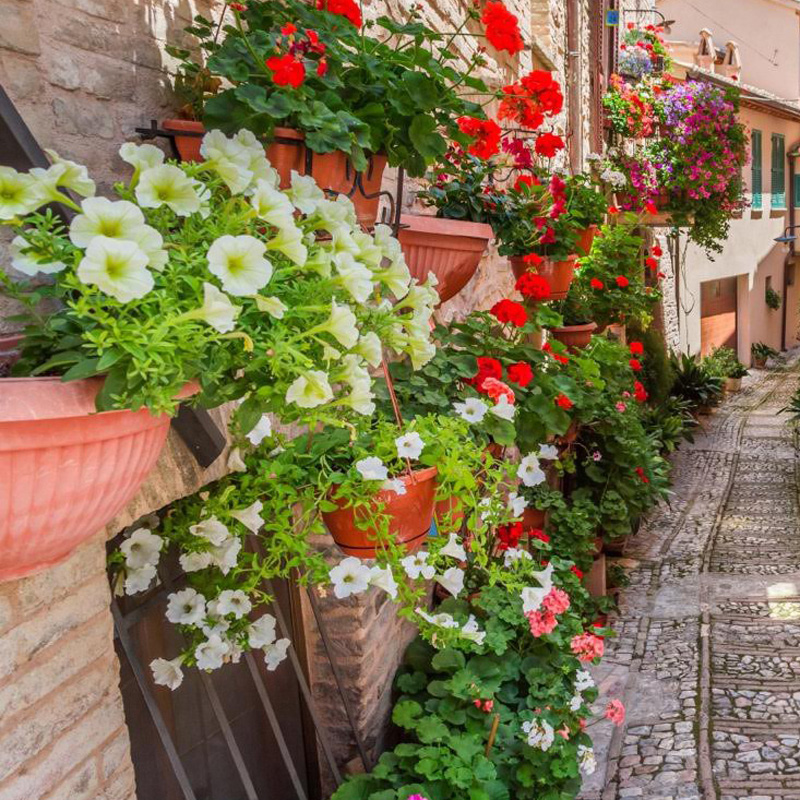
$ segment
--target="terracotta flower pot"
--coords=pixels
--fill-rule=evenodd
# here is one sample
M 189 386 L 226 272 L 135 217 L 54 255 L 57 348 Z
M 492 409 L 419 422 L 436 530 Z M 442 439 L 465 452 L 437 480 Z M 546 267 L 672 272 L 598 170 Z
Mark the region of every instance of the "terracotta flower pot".
M 523 513 L 522 522 L 524 530 L 541 530 L 544 528 L 546 520 L 546 512 L 529 506 L 524 509 Z
M 398 544 L 404 545 L 409 553 L 420 548 L 428 535 L 433 517 L 438 470 L 434 466 L 414 471 L 412 475 L 405 475 L 401 477 L 406 487 L 406 492 L 403 496 L 391 491 L 380 491 L 376 498 L 384 506 L 384 513 L 391 517 L 389 532 Z M 345 554 L 367 559 L 376 556 L 376 541 L 374 532 L 357 527 L 354 509 L 346 506 L 346 500 L 333 500 L 340 507 L 335 511 L 322 513 L 323 520 L 334 541 Z
M 65 559 L 79 544 L 101 530 L 130 501 L 154 465 L 163 447 L 170 421 L 169 415 L 153 416 L 146 410 L 95 413 L 95 398 L 103 379 L 93 379 L 64 383 L 58 378 L 39 378 L 7 378 L 0 380 L 0 580 L 16 579 L 38 571 Z
M 181 160 L 198 162 L 203 160 L 200 154 L 200 148 L 205 130 L 203 123 L 198 121 L 178 119 L 167 119 L 162 122 L 163 129 L 175 133 L 174 141 Z
M 273 140 L 265 148 L 267 158 L 279 176 L 281 189 L 285 189 L 291 186 L 291 170 L 297 171 L 301 176 L 305 174 L 305 149 L 303 133 L 295 129 L 282 127 L 276 127 L 273 132 Z
M 593 224 L 584 229 L 578 238 L 576 246 L 581 255 L 587 255 L 591 249 L 594 239 L 599 231 L 599 225 Z
M 417 215 L 401 215 L 401 227 L 398 236 L 411 274 L 421 282 L 425 281 L 429 273 L 433 272 L 439 280 L 437 287 L 441 302 L 445 302 L 459 293 L 473 276 L 493 234 L 492 228 L 487 224 Z
M 547 280 L 551 292 L 549 300 L 560 300 L 566 297 L 574 277 L 576 255 L 571 255 L 568 259 L 561 261 L 553 261 L 546 259 L 540 264 L 535 267 L 535 271 Z M 511 256 L 510 261 L 514 275 L 517 279 L 530 270 L 529 265 L 524 262 L 521 256 Z
M 724 386 L 725 391 L 729 393 L 735 393 L 741 390 L 742 378 L 732 378 L 728 377 L 725 381 Z
M 597 327 L 596 323 L 591 322 L 586 324 L 560 327 L 550 329 L 550 332 L 554 339 L 562 343 L 571 350 L 577 350 L 585 348 L 589 345 L 593 333 Z
M 450 533 L 460 528 L 465 516 L 463 508 L 463 504 L 458 497 L 454 496 L 435 503 L 435 513 L 437 521 L 437 527 L 451 521 L 452 523 L 446 531 L 442 529 L 438 533 Z

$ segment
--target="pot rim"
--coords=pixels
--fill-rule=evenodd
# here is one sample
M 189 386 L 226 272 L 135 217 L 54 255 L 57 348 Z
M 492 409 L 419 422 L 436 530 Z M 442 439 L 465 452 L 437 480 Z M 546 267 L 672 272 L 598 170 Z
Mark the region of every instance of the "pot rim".
M 203 121 L 193 120 L 189 120 L 178 118 L 167 118 L 162 120 L 162 127 L 168 130 L 199 132 L 205 132 L 205 127 Z
M 581 324 L 549 328 L 550 331 L 554 333 L 566 333 L 579 332 L 594 331 L 597 327 L 597 322 L 590 322 Z
M 549 257 L 545 256 L 542 257 L 542 264 L 549 263 L 557 265 L 574 263 L 579 257 L 578 253 L 569 254 L 566 259 L 558 260 L 557 261 Z M 508 257 L 511 262 L 523 263 L 524 255 L 516 255 Z M 536 267 L 532 265 L 529 270 L 536 270 Z
M 446 218 L 428 215 L 402 214 L 400 221 L 401 225 L 400 234 L 404 231 L 453 236 L 460 236 L 479 239 L 492 239 L 494 234 L 490 224 Z

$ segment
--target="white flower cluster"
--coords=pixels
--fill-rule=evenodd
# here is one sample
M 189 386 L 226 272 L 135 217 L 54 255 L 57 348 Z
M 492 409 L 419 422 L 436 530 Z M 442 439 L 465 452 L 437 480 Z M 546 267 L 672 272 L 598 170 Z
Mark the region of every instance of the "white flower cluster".
M 553 564 L 550 564 L 543 570 L 531 573 L 532 577 L 539 583 L 539 587 L 526 587 L 522 589 L 521 596 L 524 614 L 537 611 L 540 607 L 544 599 L 553 588 Z
M 461 637 L 469 640 L 479 645 L 483 645 L 486 636 L 486 632 L 481 630 L 475 617 L 470 614 L 466 622 L 462 625 L 449 613 L 443 612 L 432 614 L 421 608 L 417 608 L 416 612 L 420 617 L 431 625 L 442 628 L 446 630 L 458 630 Z
M 125 575 L 124 592 L 129 595 L 147 590 L 155 577 L 164 540 L 143 527 L 132 532 L 119 547 L 125 559 Z
M 541 446 L 538 454 L 531 453 L 522 458 L 518 466 L 517 475 L 524 485 L 531 488 L 541 484 L 546 480 L 546 473 L 541 469 L 540 461 L 545 460 L 554 460 L 558 458 L 558 449 L 553 445 L 546 444 Z
M 585 691 L 594 687 L 595 683 L 590 673 L 585 670 L 579 670 L 576 674 L 574 689 L 574 694 L 570 702 L 570 710 L 577 712 L 584 703 L 584 699 L 582 695 Z
M 487 413 L 491 413 L 501 419 L 509 421 L 513 421 L 516 409 L 514 405 L 510 403 L 505 395 L 500 395 L 495 405 L 490 406 L 482 400 L 478 398 L 468 398 L 463 402 L 458 402 L 454 403 L 454 408 L 457 414 L 463 419 L 473 424 L 477 424 L 482 422 Z
M 616 189 L 624 187 L 627 183 L 627 178 L 625 174 L 620 171 L 609 168 L 604 171 L 600 176 L 600 178 L 603 182 L 607 183 Z
M 555 733 L 553 728 L 545 719 L 537 720 L 527 721 L 522 724 L 522 729 L 526 736 L 527 744 L 544 752 L 548 751 L 554 742 Z
M 406 486 L 404 480 L 400 478 L 389 478 L 389 469 L 378 456 L 370 456 L 358 460 L 355 464 L 356 469 L 365 481 L 382 481 L 382 489 L 401 495 L 406 494 Z M 398 459 L 417 460 L 422 454 L 425 444 L 419 433 L 412 431 L 396 438 L 395 443 Z

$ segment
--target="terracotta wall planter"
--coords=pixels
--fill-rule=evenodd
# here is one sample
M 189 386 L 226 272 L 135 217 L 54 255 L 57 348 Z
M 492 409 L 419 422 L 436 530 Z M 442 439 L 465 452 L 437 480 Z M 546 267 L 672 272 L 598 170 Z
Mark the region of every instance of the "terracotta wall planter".
M 561 261 L 553 261 L 545 259 L 541 264 L 536 267 L 535 271 L 546 279 L 550 287 L 551 294 L 550 299 L 555 300 L 565 299 L 574 277 L 576 255 L 571 255 L 568 259 Z M 518 278 L 529 271 L 529 266 L 523 261 L 521 256 L 511 256 L 510 261 L 514 277 Z
M 599 226 L 595 224 L 592 224 L 585 229 L 578 238 L 576 245 L 580 255 L 587 255 L 591 249 L 594 240 L 599 231 Z
M 95 398 L 103 380 L 94 379 L 64 383 L 58 378 L 7 378 L 0 380 L 0 581 L 26 576 L 62 560 L 82 542 L 101 530 L 132 498 L 156 462 L 168 432 L 170 418 L 166 415 L 155 417 L 145 410 L 95 413 Z
M 585 348 L 589 345 L 592 335 L 597 327 L 596 323 L 592 322 L 586 324 L 560 327 L 550 329 L 550 332 L 554 339 L 562 343 L 573 351 Z
M 378 500 L 384 507 L 384 513 L 391 517 L 390 532 L 398 544 L 403 544 L 408 552 L 413 552 L 421 547 L 429 533 L 433 517 L 438 469 L 432 467 L 414 471 L 412 475 L 401 476 L 407 491 L 403 496 L 390 491 L 378 492 Z M 334 541 L 345 554 L 371 559 L 376 553 L 376 543 L 374 533 L 357 527 L 354 509 L 346 506 L 346 501 L 335 501 L 340 508 L 335 511 L 322 513 L 323 520 Z
M 380 192 L 383 174 L 387 160 L 385 155 L 374 155 L 360 178 L 362 191 L 354 188 L 356 173 L 345 153 L 338 152 L 312 155 L 311 174 L 321 188 L 349 195 L 354 204 L 360 225 L 371 227 L 376 221 L 380 197 L 366 197 Z M 266 156 L 279 175 L 281 188 L 288 188 L 291 184 L 291 174 L 293 170 L 302 175 L 306 175 L 306 149 L 303 132 L 291 128 L 275 127 L 274 140 L 265 147 Z M 176 132 L 175 143 L 182 160 L 201 161 L 200 148 L 201 136 L 179 135 L 182 133 L 204 133 L 205 129 L 202 122 L 181 120 L 164 120 L 162 124 L 165 130 Z
M 446 302 L 461 291 L 474 274 L 493 234 L 491 226 L 487 224 L 445 219 L 429 216 L 401 215 L 401 227 L 398 236 L 411 274 L 422 283 L 432 271 L 439 280 L 437 288 L 442 302 Z

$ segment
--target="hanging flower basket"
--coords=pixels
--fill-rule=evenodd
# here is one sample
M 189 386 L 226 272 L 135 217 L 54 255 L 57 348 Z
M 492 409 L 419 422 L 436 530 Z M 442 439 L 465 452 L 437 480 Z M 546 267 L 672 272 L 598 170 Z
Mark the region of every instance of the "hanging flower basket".
M 561 261 L 552 261 L 546 258 L 534 268 L 537 273 L 546 279 L 550 288 L 550 300 L 560 300 L 566 297 L 574 277 L 575 263 L 578 255 L 571 255 L 568 259 Z M 524 262 L 522 256 L 511 256 L 510 261 L 513 273 L 517 279 L 530 270 L 529 265 Z
M 599 226 L 595 224 L 592 224 L 582 231 L 577 240 L 576 247 L 581 255 L 586 255 L 590 252 L 593 242 L 599 231 Z
M 57 377 L 34 378 L 5 378 L 0 381 L 0 581 L 15 579 L 37 572 L 66 558 L 81 543 L 101 530 L 133 497 L 156 462 L 164 444 L 170 421 L 169 415 L 153 416 L 147 410 L 95 413 L 95 398 L 103 382 L 97 378 L 64 383 Z
M 585 324 L 560 327 L 550 329 L 550 333 L 552 337 L 566 346 L 573 351 L 583 349 L 589 345 L 592 336 L 597 327 L 596 323 L 592 322 Z
M 474 275 L 493 235 L 492 228 L 488 224 L 426 216 L 402 215 L 398 237 L 411 273 L 421 283 L 425 281 L 429 273 L 433 272 L 438 280 L 437 290 L 442 303 L 457 295 Z
M 322 189 L 346 195 L 353 201 L 359 222 L 363 227 L 372 227 L 376 222 L 380 198 L 371 196 L 380 192 L 383 174 L 387 162 L 386 155 L 372 155 L 367 168 L 360 176 L 361 191 L 355 184 L 357 174 L 346 154 L 340 151 L 322 154 L 312 153 L 311 175 Z M 278 173 L 280 180 L 280 188 L 285 189 L 291 186 L 291 172 L 295 171 L 302 175 L 306 174 L 306 149 L 303 132 L 292 128 L 276 127 L 273 133 L 275 138 L 265 148 L 267 158 Z M 202 135 L 205 130 L 202 122 L 173 119 L 162 122 L 163 129 L 175 132 L 175 143 L 182 161 L 202 161 L 200 150 Z
M 406 487 L 406 493 L 401 495 L 391 491 L 380 491 L 375 501 L 383 505 L 383 512 L 391 518 L 389 532 L 398 544 L 403 545 L 408 552 L 413 552 L 421 547 L 429 533 L 433 517 L 438 469 L 430 466 L 401 477 Z M 372 559 L 376 554 L 375 532 L 358 528 L 353 507 L 347 507 L 345 500 L 333 500 L 340 508 L 330 512 L 322 512 L 322 518 L 334 541 L 345 554 Z

